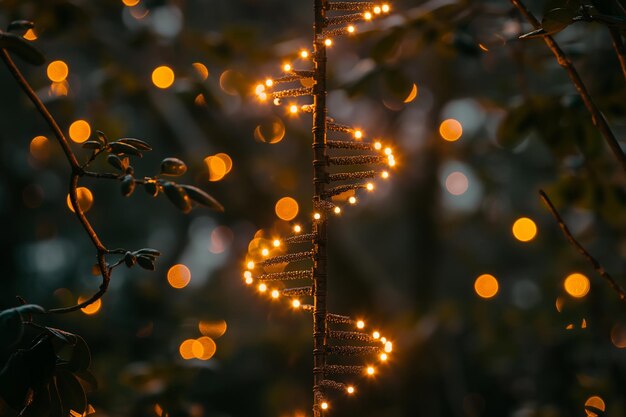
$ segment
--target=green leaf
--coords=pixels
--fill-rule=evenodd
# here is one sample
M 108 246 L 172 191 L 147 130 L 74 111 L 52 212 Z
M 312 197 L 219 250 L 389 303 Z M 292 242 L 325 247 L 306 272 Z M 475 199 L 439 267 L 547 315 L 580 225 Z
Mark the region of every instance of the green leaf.
M 134 266 L 137 260 L 135 255 L 134 254 L 130 252 L 126 252 L 125 256 L 124 257 L 124 261 L 127 267 L 131 267 Z
M 96 133 L 98 139 L 101 143 L 105 145 L 108 143 L 108 139 L 105 134 L 101 131 L 97 130 Z
M 143 248 L 139 250 L 134 253 L 139 254 L 137 255 L 143 254 L 157 257 L 161 255 L 160 251 L 150 248 Z
M 68 415 L 70 409 L 82 414 L 87 410 L 87 401 L 85 392 L 82 386 L 76 377 L 70 372 L 61 368 L 57 368 L 55 375 L 56 384 L 63 409 Z
M 141 140 L 133 138 L 122 138 L 118 140 L 118 142 L 123 143 L 125 143 L 135 147 L 136 148 L 143 151 L 151 151 L 152 147 L 147 143 Z
M 73 348 L 68 363 L 68 368 L 74 372 L 88 369 L 91 362 L 91 356 L 90 351 L 86 343 L 82 337 L 76 335 L 76 343 Z
M 34 28 L 34 24 L 32 21 L 24 20 L 18 20 L 16 21 L 12 21 L 8 26 L 7 31 L 10 32 L 16 31 L 20 31 L 24 32 L 30 29 Z
M 82 148 L 87 149 L 95 149 L 97 150 L 102 149 L 103 145 L 98 141 L 87 141 L 82 144 Z
M 107 156 L 107 162 L 112 166 L 117 169 L 123 172 L 125 168 L 123 162 L 117 155 L 111 154 Z
M 190 198 L 200 204 L 208 207 L 220 212 L 224 212 L 224 207 L 215 199 L 204 191 L 196 187 L 188 185 L 180 185 L 187 193 Z
M 37 65 L 38 66 L 44 64 L 45 60 L 44 55 L 35 47 L 32 44 L 21 37 L 10 33 L 0 32 L 0 48 L 6 50 L 15 54 L 25 61 L 33 65 Z
M 149 256 L 143 255 L 139 255 L 137 258 L 137 262 L 142 268 L 147 270 L 154 271 L 155 269 L 155 265 L 154 258 Z
M 142 157 L 142 153 L 135 147 L 129 144 L 117 141 L 109 143 L 109 148 L 112 153 L 119 155 L 131 155 L 135 156 Z
M 191 202 L 186 192 L 183 188 L 176 184 L 171 182 L 164 182 L 163 186 L 165 194 L 172 203 L 179 209 L 185 213 L 188 213 L 191 209 Z
M 133 176 L 131 175 L 125 175 L 121 183 L 121 191 L 122 195 L 126 197 L 130 196 L 133 192 L 135 188 L 135 180 Z
M 159 189 L 157 183 L 154 181 L 149 181 L 144 183 L 144 189 L 149 196 L 155 197 L 158 195 Z
M 165 158 L 161 163 L 161 171 L 160 171 L 162 175 L 177 176 L 183 175 L 186 172 L 187 168 L 184 162 L 176 158 Z

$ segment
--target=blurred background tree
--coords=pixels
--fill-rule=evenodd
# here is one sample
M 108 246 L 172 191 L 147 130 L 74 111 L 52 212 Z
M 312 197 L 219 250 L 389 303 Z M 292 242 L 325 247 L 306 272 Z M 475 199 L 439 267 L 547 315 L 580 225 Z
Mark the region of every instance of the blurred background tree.
M 330 305 L 380 323 L 393 336 L 396 347 L 392 367 L 340 407 L 346 416 L 510 416 L 625 415 L 626 313 L 617 296 L 569 244 L 536 194 L 540 187 L 546 190 L 577 238 L 621 281 L 626 253 L 624 175 L 598 134 L 567 76 L 540 39 L 516 40 L 533 29 L 507 1 L 397 0 L 389 17 L 359 29 L 358 40 L 338 41 L 330 52 L 334 60 L 329 107 L 337 119 L 354 122 L 373 136 L 391 136 L 399 147 L 396 178 L 345 216 L 333 238 L 332 284 Z M 0 2 L 0 28 L 19 18 L 37 22 L 32 41 L 46 53 L 48 62 L 63 61 L 69 69 L 66 77 L 49 76 L 45 68 L 25 68 L 26 75 L 64 128 L 81 119 L 112 137 L 146 137 L 160 155 L 147 155 L 136 167 L 158 165 L 158 156 L 173 155 L 189 162 L 190 182 L 209 190 L 228 210 L 219 216 L 200 211 L 182 217 L 169 203 L 140 194 L 124 200 L 114 184 L 93 182 L 93 220 L 105 239 L 126 247 L 155 247 L 163 251 L 155 273 L 120 269 L 98 312 L 46 318 L 44 323 L 82 335 L 90 346 L 99 387 L 89 398 L 98 416 L 305 416 L 310 408 L 310 333 L 298 317 L 278 306 L 270 310 L 241 284 L 239 273 L 247 243 L 259 228 L 280 220 L 271 209 L 285 195 L 307 202 L 310 152 L 308 123 L 274 111 L 251 100 L 252 87 L 283 58 L 310 44 L 312 8 L 294 1 L 188 1 L 110 0 L 97 2 L 6 0 Z M 67 306 L 99 286 L 90 274 L 91 250 L 65 203 L 67 167 L 49 132 L 4 69 L 0 84 L 2 94 L 0 204 L 3 219 L 1 307 L 15 306 L 15 294 L 45 306 Z M 577 22 L 555 36 L 574 62 L 618 138 L 625 134 L 624 80 L 605 25 Z M 181 279 L 177 265 L 187 266 L 191 280 Z M 527 4 L 540 17 L 543 1 Z M 304 216 L 312 207 L 298 207 Z

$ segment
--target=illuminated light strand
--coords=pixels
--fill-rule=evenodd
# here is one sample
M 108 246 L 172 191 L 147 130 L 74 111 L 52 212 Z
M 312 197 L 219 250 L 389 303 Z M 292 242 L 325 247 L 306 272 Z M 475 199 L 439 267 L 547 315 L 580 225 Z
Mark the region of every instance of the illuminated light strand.
M 357 190 L 362 189 L 370 190 L 371 183 L 364 183 L 360 184 L 351 184 L 343 185 L 327 189 L 322 196 L 326 197 L 330 197 L 334 196 L 339 195 L 347 191 Z
M 307 234 L 302 234 L 288 237 L 283 240 L 283 242 L 287 244 L 296 243 L 310 243 L 315 236 L 315 234 L 311 233 Z
M 256 277 L 257 280 L 262 281 L 282 281 L 291 280 L 312 279 L 312 270 L 295 270 L 297 271 L 292 271 L 272 273 L 263 274 Z
M 331 323 L 346 324 L 353 324 L 353 320 L 348 316 L 340 315 L 331 313 L 327 313 L 326 316 L 327 321 Z
M 329 346 L 326 351 L 330 354 L 348 356 L 370 356 L 373 354 L 377 354 L 381 353 L 381 348 L 378 346 Z
M 364 13 L 356 13 L 337 16 L 330 17 L 326 19 L 326 25 L 331 26 L 342 25 L 348 23 L 352 23 L 362 21 L 366 21 L 371 19 L 371 13 L 367 11 Z M 370 13 L 370 17 L 369 19 L 366 17 L 367 13 Z
M 362 142 L 345 141 L 329 140 L 327 142 L 327 146 L 332 149 L 344 149 L 361 150 L 372 151 L 379 150 L 381 149 L 376 149 L 374 144 Z
M 332 165 L 353 165 L 376 164 L 387 164 L 388 160 L 387 156 L 369 155 L 358 155 L 356 156 L 328 157 L 328 163 Z
M 303 87 L 303 88 L 288 89 L 270 93 L 269 96 L 272 99 L 278 98 L 295 97 L 310 95 L 312 94 L 312 88 Z
M 371 343 L 376 342 L 370 335 L 365 333 L 352 331 L 329 330 L 327 333 L 327 337 L 331 339 L 340 340 L 351 340 Z
M 304 287 L 300 287 L 283 289 L 282 291 L 282 295 L 285 296 L 289 297 L 296 296 L 312 296 L 313 292 L 313 288 L 311 286 L 308 286 Z
M 295 253 L 277 256 L 269 258 L 257 263 L 257 266 L 266 266 L 281 263 L 289 263 L 307 259 L 312 259 L 313 255 L 313 252 L 299 252 Z
M 350 180 L 363 179 L 370 178 L 374 178 L 386 171 L 374 171 L 372 170 L 370 171 L 346 172 L 330 174 L 327 177 L 327 181 L 330 182 Z
M 327 10 L 332 11 L 362 11 L 369 10 L 376 6 L 374 2 L 327 2 Z
M 347 133 L 352 133 L 354 129 L 353 128 L 349 126 L 336 123 L 332 120 L 334 119 L 327 119 L 327 125 L 326 125 L 328 130 Z
M 327 379 L 323 379 L 317 386 L 332 389 L 339 391 L 343 391 L 347 390 L 348 386 L 344 383 L 332 380 Z
M 332 29 L 327 31 L 324 31 L 321 36 L 323 38 L 330 38 L 338 36 L 351 35 L 355 33 L 356 32 L 356 28 L 352 25 L 344 27 Z
M 321 369 L 325 374 L 334 375 L 356 375 L 368 373 L 367 372 L 370 367 L 361 365 L 327 365 Z

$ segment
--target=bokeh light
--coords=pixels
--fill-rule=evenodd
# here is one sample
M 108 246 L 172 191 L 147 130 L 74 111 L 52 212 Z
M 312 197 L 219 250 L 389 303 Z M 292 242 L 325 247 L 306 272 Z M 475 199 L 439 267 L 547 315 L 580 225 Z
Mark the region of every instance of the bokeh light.
M 39 160 L 43 160 L 47 159 L 50 155 L 51 149 L 51 145 L 49 140 L 44 136 L 35 136 L 31 141 L 29 147 L 30 152 L 33 157 Z
M 232 160 L 229 155 L 223 153 L 219 153 L 212 156 L 205 157 L 204 161 L 209 172 L 209 180 L 213 182 L 219 181 L 224 178 L 225 175 L 229 173 L 233 165 Z
M 71 140 L 77 143 L 82 143 L 88 140 L 91 135 L 91 127 L 87 121 L 83 120 L 76 120 L 70 125 L 69 130 L 69 135 Z
M 439 132 L 442 138 L 447 141 L 456 141 L 461 138 L 463 130 L 461 123 L 455 119 L 446 119 L 441 123 L 439 128 Z
M 100 298 L 97 300 L 81 309 L 82 312 L 87 315 L 93 315 L 97 313 L 101 308 L 102 303 Z M 79 297 L 78 298 L 77 303 L 79 304 L 87 300 L 90 297 L 81 296 Z
M 140 0 L 122 0 L 122 1 L 125 6 L 132 7 L 137 5 L 138 3 L 139 5 Z
M 290 197 L 283 197 L 276 203 L 275 208 L 275 212 L 278 217 L 283 220 L 288 221 L 293 219 L 297 216 L 299 209 L 298 202 L 297 204 L 296 200 Z
M 448 192 L 453 195 L 458 196 L 464 194 L 468 190 L 469 186 L 469 181 L 466 175 L 460 171 L 456 171 L 449 174 L 446 178 L 445 183 L 445 187 Z
M 207 336 L 204 336 L 197 339 L 196 343 L 192 344 L 192 351 L 196 359 L 207 360 L 211 358 L 215 354 L 216 350 L 216 345 L 215 341 L 211 338 Z
M 525 217 L 521 217 L 515 221 L 512 227 L 512 233 L 516 239 L 522 242 L 527 242 L 531 240 L 535 237 L 537 232 L 537 228 L 535 222 L 529 218 Z
M 68 66 L 65 62 L 60 60 L 56 60 L 51 62 L 47 67 L 47 75 L 49 79 L 53 82 L 61 82 L 65 80 L 69 74 L 69 70 Z
M 407 97 L 405 98 L 404 103 L 409 103 L 413 101 L 417 97 L 418 93 L 418 89 L 417 84 L 414 83 L 411 91 Z
M 586 400 L 585 405 L 585 411 L 588 417 L 597 417 L 600 415 L 596 411 L 603 413 L 606 408 L 604 400 L 598 396 L 591 396 Z
M 261 142 L 272 144 L 280 142 L 284 138 L 286 129 L 284 124 L 281 119 L 276 117 L 263 122 L 256 126 L 254 131 L 254 135 L 255 139 Z
M 84 187 L 79 187 L 76 189 L 78 204 L 80 208 L 83 212 L 87 212 L 91 208 L 93 204 L 93 196 L 91 192 L 88 188 Z M 66 201 L 67 205 L 70 210 L 74 212 L 69 193 L 67 194 Z
M 180 356 L 184 359 L 188 360 L 191 359 L 195 357 L 193 348 L 195 344 L 199 344 L 198 340 L 192 339 L 186 339 L 180 344 L 179 349 Z M 202 346 L 200 345 L 200 349 L 202 349 Z M 198 347 L 196 347 L 196 350 L 198 350 Z
M 499 289 L 499 284 L 497 280 L 493 275 L 489 274 L 482 274 L 475 280 L 474 287 L 476 294 L 482 298 L 488 299 L 494 297 L 498 293 Z
M 626 348 L 626 325 L 618 323 L 612 327 L 610 337 L 611 335 L 611 340 L 614 346 L 621 349 Z
M 580 273 L 571 273 L 564 281 L 564 288 L 567 293 L 571 296 L 577 298 L 581 298 L 585 296 L 589 292 L 590 288 L 590 282 L 588 278 L 584 275 Z
M 167 278 L 168 282 L 172 287 L 177 289 L 181 289 L 187 286 L 191 279 L 191 275 L 190 271 L 188 267 L 182 264 L 176 264 L 169 269 L 167 274 Z
M 155 86 L 162 89 L 165 89 L 169 87 L 174 83 L 175 77 L 174 71 L 170 67 L 166 66 L 159 66 L 153 70 L 152 75 L 152 81 Z
M 219 320 L 215 321 L 200 321 L 198 324 L 198 329 L 202 335 L 207 336 L 214 338 L 218 338 L 225 334 L 227 330 L 227 324 L 225 320 Z
M 27 40 L 32 41 L 36 40 L 38 37 L 34 29 L 31 28 L 27 30 L 23 36 L 23 38 Z
M 202 80 L 206 80 L 209 76 L 209 72 L 206 66 L 203 64 L 199 62 L 194 62 L 192 65 L 200 79 Z

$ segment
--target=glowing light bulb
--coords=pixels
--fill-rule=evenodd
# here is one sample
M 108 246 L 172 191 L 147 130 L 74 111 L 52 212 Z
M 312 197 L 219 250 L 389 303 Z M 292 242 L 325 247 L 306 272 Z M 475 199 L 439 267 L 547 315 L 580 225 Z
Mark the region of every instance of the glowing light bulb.
M 251 270 L 252 269 L 254 269 L 255 265 L 253 261 L 249 261 L 247 264 L 247 268 Z
M 395 159 L 392 154 L 388 158 L 388 164 L 390 167 L 394 167 L 396 164 Z
M 348 34 L 349 33 L 354 33 L 356 29 L 355 28 L 353 25 L 351 25 L 347 27 Z
M 357 200 L 356 197 L 352 196 L 350 198 L 349 196 L 348 202 L 353 205 L 356 204 Z
M 372 18 L 372 13 L 370 12 L 365 12 L 364 15 L 364 19 L 367 20 L 371 20 Z
M 380 337 L 382 338 L 380 339 L 383 344 L 385 344 L 387 341 L 388 340 L 384 337 Z
M 280 294 L 278 290 L 275 289 L 271 291 L 271 297 L 275 299 L 277 299 L 278 298 Z
M 387 13 L 390 11 L 390 6 L 387 4 L 383 4 L 381 8 L 382 10 L 382 12 Z
M 365 324 L 363 320 L 359 320 L 358 322 L 357 320 L 356 327 L 359 329 L 363 329 L 365 326 Z
M 366 184 L 366 188 L 368 191 L 372 191 L 374 188 L 373 182 L 372 184 L 371 182 Z
M 299 233 L 303 230 L 302 229 L 300 225 L 295 225 L 294 227 L 294 231 L 295 233 Z
M 332 45 L 332 40 L 328 38 L 324 41 L 324 44 L 328 47 Z
M 268 78 L 267 80 L 266 78 L 265 85 L 268 87 L 272 87 L 274 82 L 273 81 L 272 79 Z
M 327 410 L 329 408 L 329 404 L 326 402 L 322 402 L 321 405 L 320 405 L 323 410 Z
M 376 6 L 375 8 L 374 6 L 373 12 L 374 10 L 374 14 L 379 14 L 383 11 L 382 10 L 380 6 Z
M 354 394 L 355 392 L 355 388 L 353 386 L 349 386 L 346 388 L 346 392 L 349 394 Z
M 378 331 L 374 331 L 372 335 L 372 337 L 376 340 L 380 338 L 380 333 Z
M 269 254 L 269 250 L 267 248 L 263 248 L 261 252 L 262 256 L 267 257 Z
M 390 154 L 391 156 L 392 152 L 391 148 L 387 147 L 386 149 L 385 147 L 384 153 L 389 156 Z
M 301 50 L 300 53 L 300 57 L 304 59 L 308 58 L 309 56 L 309 52 L 306 50 Z
M 382 149 L 382 145 L 381 142 L 375 142 L 374 144 L 374 148 L 377 150 L 381 150 Z
M 260 283 L 262 284 L 259 284 L 258 288 L 259 292 L 263 293 L 267 291 L 267 285 L 264 283 Z
M 262 84 L 258 84 L 255 88 L 255 92 L 258 96 L 259 95 L 264 92 L 265 88 L 266 87 Z
M 354 134 L 355 139 L 361 139 L 363 136 L 363 132 L 360 130 L 356 130 L 355 129 Z
M 250 275 L 250 277 L 245 277 L 245 282 L 247 285 L 251 285 L 253 283 L 253 279 Z
M 295 308 L 299 308 L 301 306 L 301 302 L 297 299 L 294 299 L 292 302 L 292 306 Z
M 290 113 L 295 114 L 298 112 L 298 106 L 296 105 L 291 105 L 289 108 Z
M 379 356 L 380 360 L 384 362 L 387 361 L 388 357 L 389 356 L 385 353 L 381 353 Z
M 381 174 L 381 176 L 383 179 L 387 179 L 389 177 L 389 173 L 387 171 L 383 171 Z
M 273 104 L 276 106 L 278 106 L 282 103 L 281 102 L 280 98 L 276 98 L 273 100 Z
M 317 220 L 321 219 L 321 217 L 320 213 L 314 213 L 313 217 L 316 221 Z
M 275 247 L 279 247 L 281 243 L 280 240 L 276 239 L 273 242 L 273 246 Z
M 290 72 L 292 68 L 290 64 L 288 63 L 286 64 L 284 64 L 283 69 L 286 72 Z
M 366 372 L 367 370 L 367 374 L 370 375 L 370 376 L 375 374 L 375 368 L 372 366 L 368 366 Z
M 385 346 L 384 348 L 385 352 L 389 353 L 392 352 L 393 347 L 391 342 L 390 341 L 386 341 L 388 342 L 385 342 Z
M 336 214 L 340 214 L 341 212 L 341 208 L 339 207 L 335 207 L 334 209 L 334 213 Z
M 261 101 L 263 101 L 267 100 L 267 94 L 264 92 L 263 92 L 258 95 L 258 96 Z

